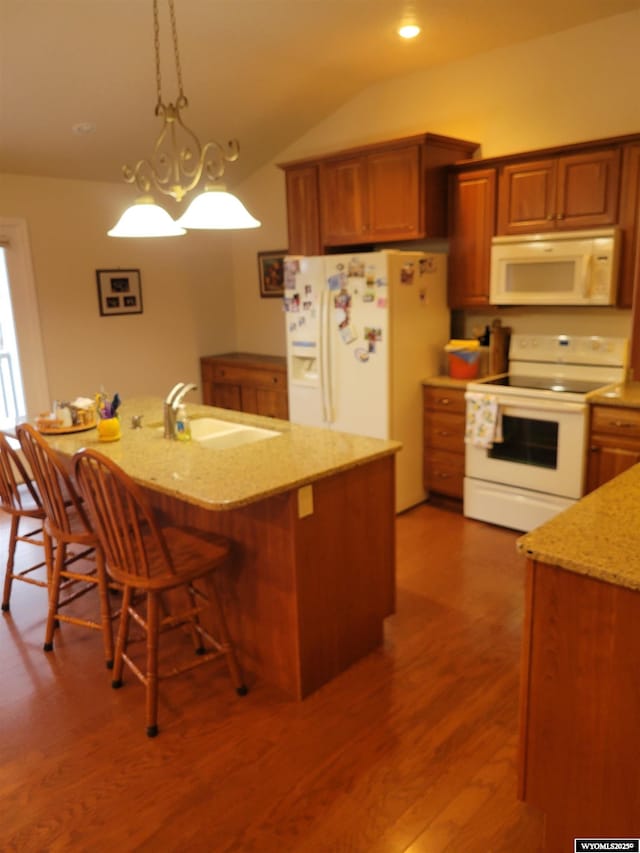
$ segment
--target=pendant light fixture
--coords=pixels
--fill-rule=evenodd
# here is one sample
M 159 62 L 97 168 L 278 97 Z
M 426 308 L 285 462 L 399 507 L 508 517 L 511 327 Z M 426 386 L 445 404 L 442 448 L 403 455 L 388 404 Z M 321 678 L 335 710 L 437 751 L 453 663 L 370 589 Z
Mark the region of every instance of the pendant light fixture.
M 189 106 L 183 88 L 174 5 L 174 0 L 167 0 L 172 30 L 176 74 L 179 93 L 175 103 L 164 104 L 161 89 L 158 0 L 153 0 L 154 35 L 157 96 L 155 114 L 163 119 L 163 126 L 155 142 L 151 158 L 138 161 L 134 167 L 123 166 L 124 182 L 136 184 L 142 195 L 124 212 L 119 221 L 108 233 L 111 237 L 156 237 L 177 236 L 186 233 L 185 229 L 239 229 L 259 227 L 261 223 L 251 215 L 237 198 L 228 192 L 220 181 L 225 171 L 225 165 L 238 159 L 240 146 L 234 139 L 224 147 L 214 140 L 202 145 L 193 131 L 183 123 L 181 112 Z M 175 222 L 165 209 L 156 204 L 152 190 L 171 197 L 179 202 L 198 185 L 204 174 L 206 181 L 204 191 L 194 198 L 186 212 Z

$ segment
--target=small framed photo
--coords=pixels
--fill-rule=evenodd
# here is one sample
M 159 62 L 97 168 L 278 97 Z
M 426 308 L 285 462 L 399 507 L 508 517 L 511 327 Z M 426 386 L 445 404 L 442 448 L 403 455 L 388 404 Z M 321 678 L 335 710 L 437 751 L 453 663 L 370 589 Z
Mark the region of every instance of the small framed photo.
M 140 270 L 131 270 L 114 269 L 110 270 L 96 270 L 100 315 L 105 316 L 128 314 L 140 314 L 143 310 L 142 302 Z
M 285 269 L 284 260 L 287 254 L 287 250 L 279 251 L 266 251 L 258 253 L 259 281 L 261 297 L 282 297 L 284 293 L 284 275 Z

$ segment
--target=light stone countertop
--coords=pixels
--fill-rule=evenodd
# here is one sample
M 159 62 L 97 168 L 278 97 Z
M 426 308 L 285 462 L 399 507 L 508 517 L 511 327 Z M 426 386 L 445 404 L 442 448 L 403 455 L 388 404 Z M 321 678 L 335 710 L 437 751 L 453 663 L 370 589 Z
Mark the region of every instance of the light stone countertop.
M 533 559 L 623 587 L 640 590 L 640 465 L 635 465 L 544 524 L 518 539 L 517 546 L 520 552 Z
M 319 428 L 294 425 L 289 422 L 191 403 L 185 400 L 188 415 L 192 419 L 205 416 L 278 431 L 280 435 L 234 448 L 216 450 L 200 446 L 196 440 L 187 442 L 166 440 L 163 436 L 163 406 L 160 398 L 137 398 L 124 400 L 119 411 L 123 438 L 114 442 L 99 442 L 96 428 L 70 434 L 45 436 L 53 448 L 66 455 L 71 455 L 84 446 L 94 448 L 113 460 L 142 485 L 211 510 L 226 510 L 245 505 L 394 453 L 402 448 L 399 442 L 363 437 Z M 142 429 L 131 429 L 131 416 L 142 414 Z
M 617 407 L 623 407 L 640 408 L 640 382 L 630 382 L 625 384 L 613 384 L 605 388 L 598 392 L 594 392 L 587 396 L 589 404 L 605 405 Z

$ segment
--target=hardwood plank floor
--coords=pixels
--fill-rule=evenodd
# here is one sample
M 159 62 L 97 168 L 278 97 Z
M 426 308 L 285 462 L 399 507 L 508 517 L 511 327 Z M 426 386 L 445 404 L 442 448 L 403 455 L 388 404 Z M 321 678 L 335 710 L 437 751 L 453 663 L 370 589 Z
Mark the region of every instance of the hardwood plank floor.
M 386 622 L 384 646 L 301 703 L 294 703 L 248 674 L 249 696 L 236 697 L 223 667 L 203 668 L 161 687 L 158 739 L 148 740 L 143 731 L 143 687 L 130 676 L 120 691 L 110 689 L 110 674 L 103 666 L 100 634 L 64 625 L 58 634 L 54 653 L 44 654 L 45 597 L 42 589 L 14 583 L 11 611 L 0 618 L 0 850 L 5 851 L 198 851 L 220 853 L 536 853 L 542 848 L 543 816 L 516 800 L 516 767 L 519 660 L 524 597 L 524 562 L 515 552 L 516 533 L 469 520 L 449 510 L 425 504 L 397 518 L 398 579 L 397 613 Z M 0 520 L 1 564 L 5 564 L 7 523 Z

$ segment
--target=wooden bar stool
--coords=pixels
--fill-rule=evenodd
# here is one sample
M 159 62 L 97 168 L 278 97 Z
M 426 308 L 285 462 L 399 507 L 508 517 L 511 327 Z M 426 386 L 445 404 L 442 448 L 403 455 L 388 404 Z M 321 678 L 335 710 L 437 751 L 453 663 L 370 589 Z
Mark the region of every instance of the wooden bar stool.
M 146 730 L 149 737 L 157 736 L 158 682 L 224 655 L 237 694 L 245 695 L 247 691 L 229 634 L 215 581 L 215 572 L 229 562 L 231 544 L 228 539 L 185 528 L 159 525 L 144 490 L 112 461 L 94 450 L 86 449 L 76 453 L 73 460 L 75 478 L 104 551 L 109 574 L 123 586 L 123 605 L 117 637 L 112 687 L 121 687 L 124 663 L 146 687 Z M 187 625 L 197 657 L 190 657 L 159 673 L 158 658 L 160 633 Z M 143 631 L 146 641 L 146 669 L 136 663 L 129 651 L 129 626 L 132 618 Z M 200 615 L 206 608 L 217 626 L 218 637 L 214 638 L 200 621 Z M 172 592 L 170 612 L 162 612 L 162 594 Z M 178 607 L 176 592 L 181 588 L 186 593 L 184 606 Z M 140 605 L 132 599 L 135 590 L 145 594 Z M 200 580 L 206 591 L 194 584 Z
M 14 571 L 16 549 L 18 542 L 24 542 L 41 548 L 46 547 L 45 540 L 46 534 L 43 529 L 45 514 L 38 494 L 18 454 L 11 445 L 6 435 L 0 432 L 0 508 L 10 516 L 11 522 L 7 553 L 7 560 L 3 586 L 2 611 L 9 612 L 12 581 L 17 580 L 44 588 L 48 587 L 47 577 L 32 576 L 47 565 L 46 558 L 22 570 Z M 26 531 L 21 531 L 21 524 L 31 522 L 30 529 Z
M 45 514 L 44 529 L 48 540 L 55 545 L 55 559 L 50 546 L 45 549 L 49 570 L 49 602 L 44 651 L 53 650 L 54 632 L 61 622 L 102 631 L 106 664 L 109 669 L 113 666 L 113 638 L 109 586 L 104 565 L 104 556 L 70 476 L 61 460 L 42 436 L 31 425 L 23 424 L 16 427 L 16 434 L 36 482 Z M 99 597 L 99 619 L 91 619 L 65 612 L 64 608 L 89 592 L 97 590 Z

